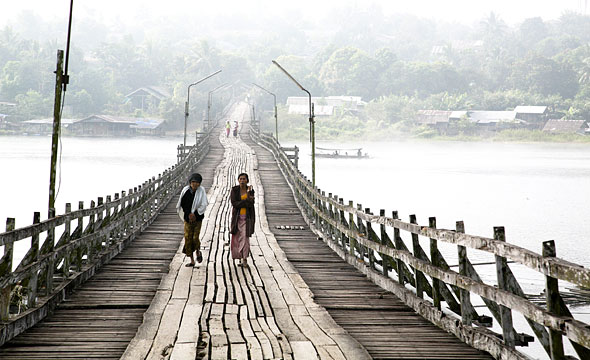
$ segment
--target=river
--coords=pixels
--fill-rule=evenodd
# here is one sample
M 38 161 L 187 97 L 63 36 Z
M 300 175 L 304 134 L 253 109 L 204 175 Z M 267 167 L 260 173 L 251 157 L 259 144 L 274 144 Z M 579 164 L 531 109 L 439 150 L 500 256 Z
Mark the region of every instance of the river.
M 590 264 L 590 146 L 573 144 L 528 144 L 479 142 L 405 141 L 396 140 L 391 142 L 353 143 L 318 142 L 315 147 L 332 148 L 360 148 L 371 156 L 367 159 L 344 159 L 316 158 L 316 185 L 327 194 L 331 192 L 343 198 L 346 204 L 350 199 L 377 214 L 383 208 L 390 217 L 392 210 L 397 210 L 401 219 L 408 222 L 410 214 L 416 214 L 419 225 L 428 225 L 428 218 L 435 215 L 438 228 L 455 229 L 456 220 L 464 220 L 466 233 L 493 238 L 493 226 L 505 226 L 507 242 L 541 253 L 542 241 L 555 240 L 558 257 L 589 267 Z M 509 264 L 524 291 L 529 294 L 540 294 L 544 287 L 544 276 L 521 265 Z M 300 146 L 299 169 L 311 180 L 311 146 L 305 142 L 285 142 L 283 146 Z M 475 266 L 479 274 L 487 284 L 496 284 L 495 264 Z M 456 246 L 439 242 L 439 248 L 450 265 L 458 264 Z M 539 342 L 535 342 L 520 350 L 535 358 L 548 359 Z M 468 249 L 468 255 L 473 263 L 493 262 L 495 257 L 483 252 Z M 590 323 L 590 306 L 570 308 L 576 319 Z M 518 332 L 533 333 L 519 313 L 513 313 L 514 325 Z M 472 296 L 472 301 L 478 310 L 488 314 L 479 298 Z M 420 237 L 420 242 L 428 254 L 428 239 Z M 564 341 L 567 353 L 575 355 L 568 341 Z M 402 237 L 410 249 L 411 238 L 402 232 Z M 573 285 L 560 281 L 560 287 L 565 290 Z M 501 333 L 501 329 L 495 324 L 494 331 Z
M 407 221 L 410 214 L 417 214 L 418 224 L 427 225 L 429 216 L 437 216 L 437 228 L 454 229 L 456 220 L 463 220 L 468 234 L 492 237 L 494 226 L 505 226 L 507 241 L 540 253 L 542 240 L 556 240 L 558 257 L 590 267 L 590 249 L 588 237 L 590 230 L 590 145 L 457 142 L 394 141 L 368 143 L 342 143 L 317 142 L 319 147 L 362 147 L 369 155 L 368 160 L 316 158 L 316 184 L 323 190 L 371 208 L 376 215 L 383 208 L 389 217 L 392 210 L 398 210 L 401 219 Z M 64 137 L 61 155 L 61 185 L 56 204 L 59 213 L 63 213 L 67 201 L 75 208 L 81 199 L 88 207 L 90 200 L 132 188 L 176 163 L 176 145 L 182 142 L 182 138 L 82 138 Z M 17 228 L 32 223 L 33 211 L 40 211 L 43 220 L 47 215 L 49 164 L 51 137 L 0 136 L 0 219 L 4 223 L 7 216 L 15 217 Z M 511 264 L 512 268 L 526 293 L 539 293 L 543 287 L 543 278 L 533 271 Z M 311 173 L 310 148 L 308 143 L 284 142 L 284 146 L 299 145 L 301 150 L 299 167 L 309 178 Z M 440 244 L 441 250 L 450 264 L 456 264 L 456 247 Z M 495 282 L 494 265 L 476 267 L 486 281 Z M 483 262 L 493 260 L 488 254 L 469 251 L 472 262 Z M 589 308 L 584 307 L 572 310 L 578 319 L 590 322 Z M 543 352 L 535 342 L 530 349 L 530 355 L 543 358 Z M 26 250 L 21 246 L 15 246 L 15 264 Z M 531 334 L 530 328 L 517 329 Z

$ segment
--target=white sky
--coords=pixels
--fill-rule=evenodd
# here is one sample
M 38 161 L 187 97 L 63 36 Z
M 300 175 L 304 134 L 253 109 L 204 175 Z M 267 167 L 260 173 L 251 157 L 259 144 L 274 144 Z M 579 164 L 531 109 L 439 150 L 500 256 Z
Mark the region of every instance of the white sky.
M 331 9 L 348 5 L 363 9 L 372 4 L 378 4 L 386 14 L 397 13 L 408 13 L 428 18 L 439 18 L 469 24 L 476 22 L 493 11 L 510 24 L 515 24 L 527 18 L 539 16 L 546 20 L 556 19 L 565 11 L 570 10 L 584 13 L 584 5 L 589 0 L 445 0 L 408 0 L 404 1 L 394 0 L 280 0 L 179 0 L 74 0 L 74 15 L 80 19 L 89 16 L 101 19 L 117 18 L 132 21 L 140 12 L 142 16 L 172 16 L 179 14 L 208 12 L 213 16 L 221 12 L 277 15 L 295 9 L 302 13 L 307 9 L 313 10 L 312 13 L 325 15 Z M 70 0 L 0 0 L 0 27 L 23 10 L 34 9 L 38 13 L 42 13 L 44 18 L 61 17 L 67 18 Z

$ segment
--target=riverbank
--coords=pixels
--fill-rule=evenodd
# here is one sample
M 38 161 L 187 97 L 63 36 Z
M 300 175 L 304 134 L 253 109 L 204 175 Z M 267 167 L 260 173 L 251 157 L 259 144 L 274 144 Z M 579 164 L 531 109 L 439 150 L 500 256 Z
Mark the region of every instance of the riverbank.
M 561 134 L 549 133 L 539 130 L 517 129 L 508 129 L 492 133 L 476 134 L 441 135 L 436 132 L 436 130 L 415 128 L 408 131 L 401 131 L 393 127 L 376 130 L 342 130 L 329 128 L 325 129 L 320 128 L 322 125 L 316 123 L 316 141 L 334 141 L 357 142 L 361 139 L 364 141 L 376 141 L 415 140 L 438 141 L 483 142 L 502 142 L 525 143 L 563 143 L 590 144 L 590 136 L 575 133 L 569 134 Z M 279 133 L 281 141 L 287 141 L 292 142 L 309 140 L 309 129 L 290 129 Z

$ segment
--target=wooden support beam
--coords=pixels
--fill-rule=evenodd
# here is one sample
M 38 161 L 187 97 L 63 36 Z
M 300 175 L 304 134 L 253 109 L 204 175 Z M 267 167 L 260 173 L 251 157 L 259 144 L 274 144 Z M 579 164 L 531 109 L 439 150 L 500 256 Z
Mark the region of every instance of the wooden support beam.
M 545 289 L 547 306 L 548 311 L 556 315 L 561 315 L 561 311 L 559 301 L 560 296 L 559 294 L 558 279 L 546 275 L 546 285 Z M 549 329 L 550 351 L 550 355 L 552 360 L 564 359 L 564 350 L 563 345 L 562 332 L 553 329 Z M 542 255 L 546 258 L 556 257 L 556 249 L 554 240 L 543 242 L 542 249 Z
M 511 309 L 502 305 L 500 307 L 501 323 L 505 346 L 513 348 L 515 345 L 515 340 L 512 322 L 512 318 Z M 498 288 L 502 290 L 508 290 L 507 272 L 506 268 L 508 267 L 506 257 L 496 256 L 496 265 Z M 505 242 L 505 232 L 504 227 L 494 227 L 494 240 Z

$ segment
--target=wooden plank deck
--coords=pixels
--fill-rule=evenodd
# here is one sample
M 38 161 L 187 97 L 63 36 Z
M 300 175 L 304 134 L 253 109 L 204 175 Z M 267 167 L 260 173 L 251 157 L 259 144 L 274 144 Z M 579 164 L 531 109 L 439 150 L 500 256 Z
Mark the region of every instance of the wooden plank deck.
M 194 268 L 184 267 L 188 261 L 181 251 L 182 227 L 172 203 L 138 239 L 61 305 L 53 315 L 0 348 L 0 359 L 248 359 L 389 359 L 488 359 L 488 355 L 472 349 L 420 317 L 389 293 L 374 285 L 362 274 L 344 262 L 309 230 L 293 199 L 292 194 L 270 153 L 251 142 L 247 134 L 240 135 L 247 141 L 225 137 L 224 132 L 217 128 L 218 137 L 212 136 L 210 153 L 197 170 L 203 175 L 210 202 L 201 231 L 203 262 Z M 229 247 L 229 228 L 231 209 L 229 192 L 240 172 L 247 172 L 256 191 L 257 224 L 251 240 L 250 268 L 239 267 L 231 258 Z M 243 104 L 235 109 L 230 120 L 241 120 L 249 114 L 249 108 Z M 301 225 L 305 230 L 277 230 L 275 225 Z
M 224 158 L 216 172 L 215 181 L 209 192 L 210 203 L 202 228 L 203 263 L 193 268 L 181 266 L 188 261 L 178 252 L 172 261 L 171 276 L 163 281 L 142 325 L 124 354 L 123 359 L 298 359 L 370 359 L 366 350 L 331 319 L 325 310 L 313 301 L 311 293 L 299 275 L 286 260 L 264 218 L 264 193 L 257 175 L 257 161 L 254 153 L 240 139 L 228 138 L 220 131 L 220 139 L 225 149 Z M 229 197 L 230 187 L 236 184 L 239 172 L 247 172 L 256 191 L 258 216 L 255 232 L 251 239 L 251 255 L 249 268 L 239 267 L 231 258 L 229 245 L 231 208 Z M 248 113 L 248 106 L 240 106 L 233 114 L 232 122 Z
M 363 345 L 374 359 L 491 359 L 490 355 L 474 349 L 424 319 L 393 295 L 374 284 L 352 266 L 345 262 L 309 229 L 296 204 L 292 193 L 271 153 L 253 142 L 249 137 L 243 136 L 246 143 L 256 152 L 258 159 L 258 169 L 265 192 L 266 215 L 270 228 L 289 261 L 295 268 L 313 293 L 315 301 L 326 309 L 334 320 Z M 276 228 L 281 225 L 302 226 L 305 230 L 281 230 Z
M 144 318 L 144 313 L 151 303 L 163 276 L 168 272 L 170 261 L 177 252 L 183 236 L 183 229 L 175 210 L 176 198 L 166 208 L 149 227 L 120 254 L 102 267 L 100 271 L 78 289 L 58 307 L 52 315 L 0 348 L 0 359 L 119 359 L 135 335 Z M 206 188 L 211 186 L 214 172 L 223 155 L 223 150 L 217 138 L 212 138 L 210 152 L 196 170 L 204 176 L 203 184 Z

